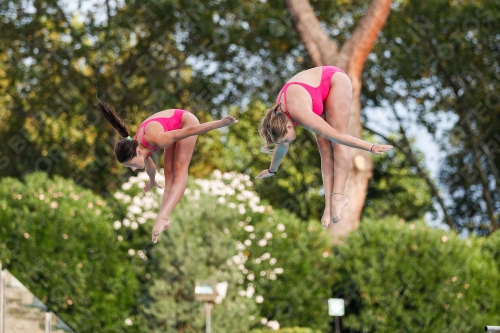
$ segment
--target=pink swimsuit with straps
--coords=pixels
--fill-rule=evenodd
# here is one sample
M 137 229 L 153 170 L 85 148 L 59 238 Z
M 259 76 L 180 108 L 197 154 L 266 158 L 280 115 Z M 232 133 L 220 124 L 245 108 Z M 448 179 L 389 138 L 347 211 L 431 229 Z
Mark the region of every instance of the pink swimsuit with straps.
M 142 128 L 143 130 L 143 135 L 141 139 L 141 143 L 147 148 L 154 150 L 146 155 L 149 156 L 159 149 L 150 145 L 144 140 L 145 132 L 145 128 L 147 124 L 153 121 L 160 123 L 163 127 L 165 132 L 176 130 L 180 129 L 182 125 L 182 117 L 184 113 L 189 111 L 179 109 L 175 109 L 174 114 L 170 117 L 158 117 L 147 120 L 142 123 L 139 127 L 134 138 L 135 141 Z
M 330 88 L 330 84 L 332 76 L 337 72 L 345 73 L 342 69 L 332 66 L 322 66 L 322 74 L 320 83 L 318 87 L 313 87 L 305 83 L 299 82 L 287 82 L 281 90 L 277 99 L 276 106 L 278 104 L 283 93 L 284 99 L 285 111 L 287 116 L 291 119 L 288 111 L 286 105 L 286 91 L 289 86 L 293 84 L 299 85 L 306 89 L 310 95 L 312 100 L 312 111 L 319 116 L 323 113 L 324 107 L 323 103 L 326 99 L 328 95 Z M 299 124 L 295 121 L 294 126 L 296 126 Z

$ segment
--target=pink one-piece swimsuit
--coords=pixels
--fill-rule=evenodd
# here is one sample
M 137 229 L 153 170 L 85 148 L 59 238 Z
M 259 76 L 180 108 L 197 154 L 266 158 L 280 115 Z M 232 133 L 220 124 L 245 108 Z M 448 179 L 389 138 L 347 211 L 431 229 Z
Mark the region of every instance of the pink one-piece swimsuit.
M 345 73 L 342 69 L 332 66 L 322 66 L 322 72 L 321 81 L 318 87 L 313 87 L 305 83 L 299 82 L 289 82 L 284 85 L 280 91 L 276 104 L 278 104 L 280 100 L 282 93 L 284 97 L 285 111 L 288 117 L 290 118 L 286 105 L 286 91 L 289 86 L 293 84 L 299 85 L 306 89 L 310 95 L 312 100 L 312 111 L 319 116 L 321 116 L 323 112 L 324 108 L 323 102 L 325 101 L 328 95 L 330 88 L 330 84 L 332 76 L 337 72 Z M 296 126 L 299 124 L 295 121 L 294 125 Z
M 179 109 L 175 109 L 174 114 L 170 117 L 158 117 L 147 120 L 142 123 L 139 127 L 134 138 L 135 141 L 141 129 L 143 129 L 143 135 L 141 139 L 142 144 L 147 148 L 154 150 L 146 155 L 149 156 L 158 150 L 158 148 L 151 146 L 144 140 L 145 132 L 145 128 L 147 124 L 153 121 L 160 123 L 163 127 L 165 132 L 180 129 L 182 125 L 182 117 L 185 112 L 190 112 L 185 110 Z

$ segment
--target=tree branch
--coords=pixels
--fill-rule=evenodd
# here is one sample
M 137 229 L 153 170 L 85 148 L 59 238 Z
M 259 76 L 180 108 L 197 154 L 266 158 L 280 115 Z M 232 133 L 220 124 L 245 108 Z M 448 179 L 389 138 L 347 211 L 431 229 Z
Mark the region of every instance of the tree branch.
M 317 66 L 332 64 L 330 60 L 338 54 L 338 46 L 335 42 L 331 41 L 329 37 L 321 26 L 308 0 L 285 0 L 285 3 L 288 9 L 294 27 L 313 62 Z
M 361 74 L 366 60 L 389 14 L 391 6 L 392 0 L 372 0 L 365 15 L 359 21 L 350 39 L 345 42 L 340 51 L 340 56 L 347 64 L 347 70 L 349 74 L 355 77 L 359 77 Z
M 401 150 L 405 155 L 412 166 L 416 168 L 418 175 L 424 179 L 430 190 L 432 195 L 437 201 L 443 211 L 445 223 L 453 230 L 455 229 L 453 222 L 451 218 L 447 213 L 447 209 L 442 199 L 436 186 L 432 180 L 424 169 L 420 164 L 418 160 L 414 154 L 410 146 L 403 128 L 400 126 L 400 133 L 402 129 L 403 142 L 404 141 L 402 146 L 401 143 L 391 139 L 388 137 L 372 129 L 365 126 L 364 128 L 373 134 L 380 137 L 395 147 Z

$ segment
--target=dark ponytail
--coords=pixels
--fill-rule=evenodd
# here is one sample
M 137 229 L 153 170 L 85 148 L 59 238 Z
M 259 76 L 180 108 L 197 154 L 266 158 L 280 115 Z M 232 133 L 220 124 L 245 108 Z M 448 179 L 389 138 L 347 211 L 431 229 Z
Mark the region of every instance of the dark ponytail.
M 117 160 L 121 163 L 125 162 L 131 159 L 136 156 L 136 152 L 138 145 L 138 141 L 134 140 L 130 140 L 126 139 L 129 135 L 129 131 L 123 121 L 119 118 L 114 109 L 113 106 L 98 99 L 97 102 L 97 107 L 103 118 L 107 120 L 112 126 L 124 139 L 120 140 L 116 145 L 114 150 Z

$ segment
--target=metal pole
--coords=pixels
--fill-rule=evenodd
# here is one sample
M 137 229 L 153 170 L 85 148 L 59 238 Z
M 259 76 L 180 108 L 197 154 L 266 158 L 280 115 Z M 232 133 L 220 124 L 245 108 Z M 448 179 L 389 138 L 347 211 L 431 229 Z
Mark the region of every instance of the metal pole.
M 5 293 L 6 279 L 6 273 L 3 269 L 2 271 L 2 266 L 0 262 L 0 333 L 4 333 L 5 331 L 6 309 L 6 297 Z
M 340 333 L 341 332 L 340 329 L 339 316 L 335 316 L 335 331 L 336 333 Z
M 206 333 L 211 333 L 211 310 L 212 304 L 211 302 L 207 302 L 205 303 L 206 309 Z
M 50 312 L 45 312 L 45 333 L 51 333 L 51 329 L 52 313 Z
M 485 332 L 500 332 L 500 326 L 485 326 L 484 328 Z

